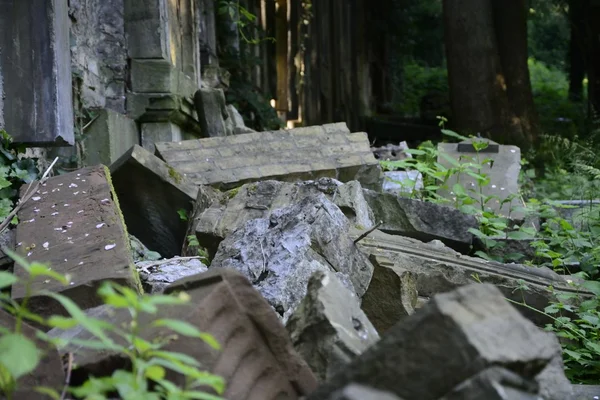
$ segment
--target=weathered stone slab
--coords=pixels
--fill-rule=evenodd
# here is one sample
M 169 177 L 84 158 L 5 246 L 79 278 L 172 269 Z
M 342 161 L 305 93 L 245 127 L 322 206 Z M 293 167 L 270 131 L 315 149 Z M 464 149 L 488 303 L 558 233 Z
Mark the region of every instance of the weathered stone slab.
M 85 145 L 85 164 L 91 166 L 100 164 L 109 165 L 114 162 L 133 146 L 139 143 L 139 133 L 135 121 L 121 114 L 111 110 L 102 110 L 96 120 L 88 127 L 83 141 Z
M 483 196 L 495 196 L 498 197 L 485 204 L 499 214 L 519 219 L 524 215 L 516 208 L 522 205 L 517 197 L 511 201 L 501 204 L 508 197 L 519 193 L 518 179 L 521 167 L 521 153 L 519 147 L 515 146 L 500 145 L 488 139 L 477 138 L 477 142 L 488 142 L 488 148 L 483 150 L 479 155 L 479 164 L 486 159 L 492 159 L 491 164 L 487 163 L 480 172 L 489 176 L 490 184 L 482 187 Z M 459 143 L 438 143 L 438 150 L 462 164 L 472 162 L 477 159 L 477 154 L 473 148 L 473 140 L 469 140 Z M 449 199 L 455 197 L 451 192 L 453 185 L 458 182 L 468 191 L 472 189 L 478 192 L 471 195 L 476 201 L 475 206 L 480 207 L 479 187 L 475 179 L 469 175 L 462 173 L 450 177 L 446 183 L 450 189 L 439 189 L 438 194 Z M 454 167 L 445 157 L 439 155 L 438 162 L 448 168 Z
M 241 227 L 248 221 L 258 218 L 268 218 L 274 211 L 298 202 L 307 196 L 322 193 L 342 210 L 348 219 L 351 225 L 363 228 L 369 228 L 374 225 L 372 213 L 364 198 L 360 184 L 356 181 L 352 181 L 345 184 L 330 178 L 322 178 L 318 180 L 295 183 L 289 183 L 270 180 L 247 184 L 227 192 L 227 198 L 220 202 L 213 202 L 209 208 L 196 207 L 192 224 L 199 242 L 208 250 L 209 254 L 214 255 L 220 242 L 228 235 Z
M 230 234 L 221 242 L 217 253 L 211 264 L 211 268 L 230 268 L 242 272 L 253 284 L 286 322 L 305 295 L 308 282 L 313 273 L 317 271 L 333 271 L 350 279 L 359 298 L 363 296 L 371 279 L 373 267 L 366 257 L 360 252 L 348 235 L 349 223 L 339 208 L 326 198 L 324 194 L 320 193 L 305 197 L 299 202 L 277 210 L 270 217 L 250 220 L 241 228 Z
M 226 107 L 229 118 L 225 122 L 226 128 L 228 132 L 228 135 L 235 134 L 251 133 L 256 131 L 250 128 L 245 126 L 245 123 L 243 117 L 235 107 L 235 106 L 229 103 Z
M 17 382 L 18 389 L 13 395 L 13 399 L 26 400 L 49 400 L 51 397 L 43 395 L 33 389 L 41 386 L 57 390 L 60 394 L 65 382 L 65 377 L 61 359 L 57 350 L 54 346 L 40 339 L 36 335 L 36 330 L 25 322 L 21 326 L 21 334 L 34 342 L 38 350 L 42 352 L 40 362 L 33 372 L 20 378 Z M 14 332 L 16 321 L 14 317 L 3 310 L 0 309 L 0 326 Z
M 418 200 L 399 197 L 389 193 L 379 193 L 369 190 L 364 190 L 365 197 L 374 214 L 377 221 L 384 221 L 379 229 L 387 233 L 410 237 L 420 240 L 427 241 L 438 239 L 458 251 L 468 252 L 472 243 L 473 235 L 467 230 L 480 227 L 475 216 L 465 214 L 454 208 Z
M 586 293 L 579 289 L 569 286 L 566 279 L 547 268 L 528 267 L 518 264 L 502 264 L 462 255 L 448 248 L 432 243 L 425 243 L 409 238 L 391 235 L 376 230 L 357 243 L 359 248 L 368 255 L 374 265 L 392 270 L 398 277 L 407 272 L 413 274 L 416 281 L 416 288 L 420 297 L 431 297 L 436 294 L 451 291 L 461 286 L 470 284 L 478 280 L 496 285 L 506 297 L 520 303 L 525 300 L 527 304 L 541 311 L 552 301 L 558 301 L 555 295 L 547 289 L 551 285 L 557 293 Z M 541 327 L 550 321 L 541 314 L 524 307 L 516 307 L 526 317 Z M 357 237 L 363 232 L 352 232 L 351 237 Z M 369 317 L 376 321 L 375 317 L 367 313 Z M 392 297 L 399 294 L 389 293 Z
M 13 138 L 15 142 L 33 145 L 56 146 L 72 145 L 74 141 L 71 71 L 70 67 L 68 6 L 66 0 L 50 0 L 40 4 L 22 0 L 2 0 L 0 4 L 0 96 L 0 129 L 5 129 Z
M 171 318 L 185 321 L 214 336 L 222 346 L 221 351 L 215 351 L 198 339 L 189 338 L 181 335 L 167 344 L 162 350 L 183 353 L 199 361 L 206 370 L 224 378 L 227 384 L 223 397 L 230 400 L 277 399 L 297 399 L 313 391 L 318 383 L 306 364 L 294 350 L 286 330 L 265 300 L 242 275 L 234 271 L 218 270 L 198 275 L 176 282 L 166 290 L 166 294 L 184 291 L 192 298 L 185 306 L 162 306 L 156 315 L 143 314 L 139 324 L 147 328 L 139 330 L 144 339 L 155 339 L 171 333 L 168 329 L 148 326 L 156 318 Z M 107 352 L 95 352 L 70 344 L 60 350 L 63 355 L 69 352 L 76 354 L 79 374 L 110 375 L 115 367 L 122 361 Z M 128 323 L 131 319 L 126 310 L 113 310 L 102 307 L 93 311 L 95 316 L 113 323 Z M 68 331 L 52 330 L 49 335 L 67 340 L 72 338 L 89 339 L 91 334 L 80 328 L 75 328 Z M 186 378 L 178 374 L 168 378 L 178 385 L 184 384 Z M 114 337 L 116 343 L 122 343 L 122 339 Z
M 379 336 L 375 328 L 361 309 L 358 297 L 343 285 L 338 279 L 334 273 L 317 271 L 309 280 L 306 296 L 287 322 L 286 327 L 290 335 L 295 348 L 306 361 L 320 381 L 324 381 L 343 369 L 342 367 L 379 340 Z
M 128 53 L 131 58 L 152 59 L 158 59 L 171 60 L 171 45 L 168 35 L 168 25 L 167 4 L 166 0 L 124 0 L 125 22 L 125 27 L 127 38 Z
M 131 61 L 131 77 L 132 91 L 139 93 L 168 93 L 180 95 L 186 97 L 192 97 L 195 91 L 196 83 L 189 77 L 180 70 L 173 66 L 171 62 L 167 60 L 147 59 L 135 59 Z
M 118 195 L 125 220 L 130 232 L 150 249 L 158 252 L 163 256 L 169 258 L 179 255 L 184 242 L 187 229 L 187 222 L 181 219 L 178 213 L 181 209 L 190 214 L 199 189 L 187 179 L 164 162 L 138 145 L 134 146 L 110 167 L 115 191 Z
M 573 389 L 564 374 L 555 375 L 551 381 L 539 376 L 547 366 L 555 362 L 562 363 L 562 353 L 558 340 L 553 334 L 538 328 L 518 313 L 504 298 L 502 293 L 491 284 L 472 284 L 448 293 L 436 295 L 423 309 L 394 326 L 380 341 L 350 363 L 346 368 L 309 396 L 310 400 L 322 399 L 351 382 L 390 392 L 406 399 L 435 400 L 446 394 L 463 382 L 491 367 L 500 367 L 519 375 L 524 379 L 537 382 L 540 394 L 549 400 L 569 399 Z
M 197 184 L 206 184 L 227 189 L 249 182 L 271 179 L 290 181 L 316 179 L 322 177 L 335 178 L 343 182 L 357 180 L 366 188 L 379 189 L 381 185 L 381 169 L 370 150 L 367 134 L 362 132 L 350 133 L 345 123 L 337 123 L 286 130 L 250 133 L 224 137 L 217 137 L 171 143 L 156 143 L 157 155 L 167 162 L 182 174 L 187 176 Z
M 538 384 L 534 381 L 525 379 L 513 372 L 501 367 L 490 367 L 458 385 L 451 392 L 440 398 L 440 400 L 478 400 L 482 399 L 489 400 L 540 400 Z
M 73 300 L 83 309 L 94 307 L 101 303 L 101 299 L 93 294 L 96 287 L 106 280 L 114 281 L 141 289 L 130 252 L 128 235 L 110 179 L 108 168 L 103 166 L 85 168 L 72 173 L 51 177 L 18 212 L 20 222 L 16 229 L 17 252 L 30 262 L 40 262 L 48 265 L 58 273 L 71 275 L 71 283 L 67 288 L 58 282 L 41 277 L 32 281 L 31 291 L 49 290 L 59 292 Z M 64 314 L 62 306 L 47 297 L 35 296 L 28 301 L 28 309 L 46 317 L 55 314 Z M 26 296 L 26 288 L 22 282 L 12 286 L 12 298 L 19 301 Z M 14 273 L 21 279 L 27 275 L 24 269 L 17 268 Z M 23 185 L 21 196 L 26 190 L 28 185 Z

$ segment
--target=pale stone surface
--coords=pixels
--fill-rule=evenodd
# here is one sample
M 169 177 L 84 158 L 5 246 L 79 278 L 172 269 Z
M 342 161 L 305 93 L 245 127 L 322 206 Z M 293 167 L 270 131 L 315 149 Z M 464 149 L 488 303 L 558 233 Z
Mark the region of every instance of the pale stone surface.
M 133 146 L 139 144 L 139 133 L 135 121 L 121 114 L 111 110 L 102 110 L 98 116 L 87 129 L 83 142 L 85 149 L 85 159 L 82 161 L 87 165 L 96 165 L 100 164 L 109 165 L 113 163 Z

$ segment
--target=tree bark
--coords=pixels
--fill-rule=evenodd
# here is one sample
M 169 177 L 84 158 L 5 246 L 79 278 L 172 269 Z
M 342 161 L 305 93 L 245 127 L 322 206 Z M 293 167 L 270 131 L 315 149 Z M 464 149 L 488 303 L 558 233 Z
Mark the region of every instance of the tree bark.
M 517 118 L 513 122 L 520 124 L 522 136 L 510 138 L 515 144 L 526 147 L 537 140 L 539 129 L 538 117 L 535 108 L 528 65 L 527 22 L 526 0 L 492 0 L 493 7 L 495 34 L 497 39 L 499 56 L 509 102 L 513 116 Z
M 586 18 L 589 11 L 589 0 L 569 0 L 569 7 L 570 32 L 569 59 L 569 99 L 572 101 L 582 101 L 583 97 L 583 82 L 586 72 L 586 54 L 588 39 L 588 30 Z
M 493 9 L 491 0 L 444 0 L 444 23 L 451 105 L 453 118 L 452 126 L 464 134 L 481 134 L 501 143 L 509 143 L 523 134 L 520 123 L 516 122 L 510 107 L 507 92 L 507 87 L 502 70 L 494 27 Z

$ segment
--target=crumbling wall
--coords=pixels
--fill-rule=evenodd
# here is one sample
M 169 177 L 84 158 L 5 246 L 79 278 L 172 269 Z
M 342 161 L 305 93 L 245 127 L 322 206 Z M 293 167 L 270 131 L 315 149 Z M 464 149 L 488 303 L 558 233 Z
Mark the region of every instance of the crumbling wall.
M 125 81 L 127 66 L 127 50 L 124 25 L 124 0 L 70 0 L 69 5 L 69 15 L 71 22 L 71 42 L 70 42 L 73 78 L 76 83 L 76 93 L 83 108 L 106 108 L 125 114 Z

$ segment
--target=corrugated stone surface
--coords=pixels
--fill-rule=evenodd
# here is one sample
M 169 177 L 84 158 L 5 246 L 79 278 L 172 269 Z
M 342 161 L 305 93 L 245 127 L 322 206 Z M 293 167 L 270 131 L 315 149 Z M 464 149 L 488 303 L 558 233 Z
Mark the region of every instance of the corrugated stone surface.
M 243 134 L 229 137 L 217 137 L 169 143 L 170 142 L 156 143 L 156 153 L 179 172 L 189 177 L 196 183 L 228 188 L 244 183 L 261 180 L 274 179 L 289 181 L 314 179 L 322 177 L 335 178 L 343 182 L 357 180 L 365 187 L 376 189 L 381 183 L 381 170 L 370 149 L 367 134 L 363 132 L 350 133 L 345 123 L 338 123 L 294 129 Z

